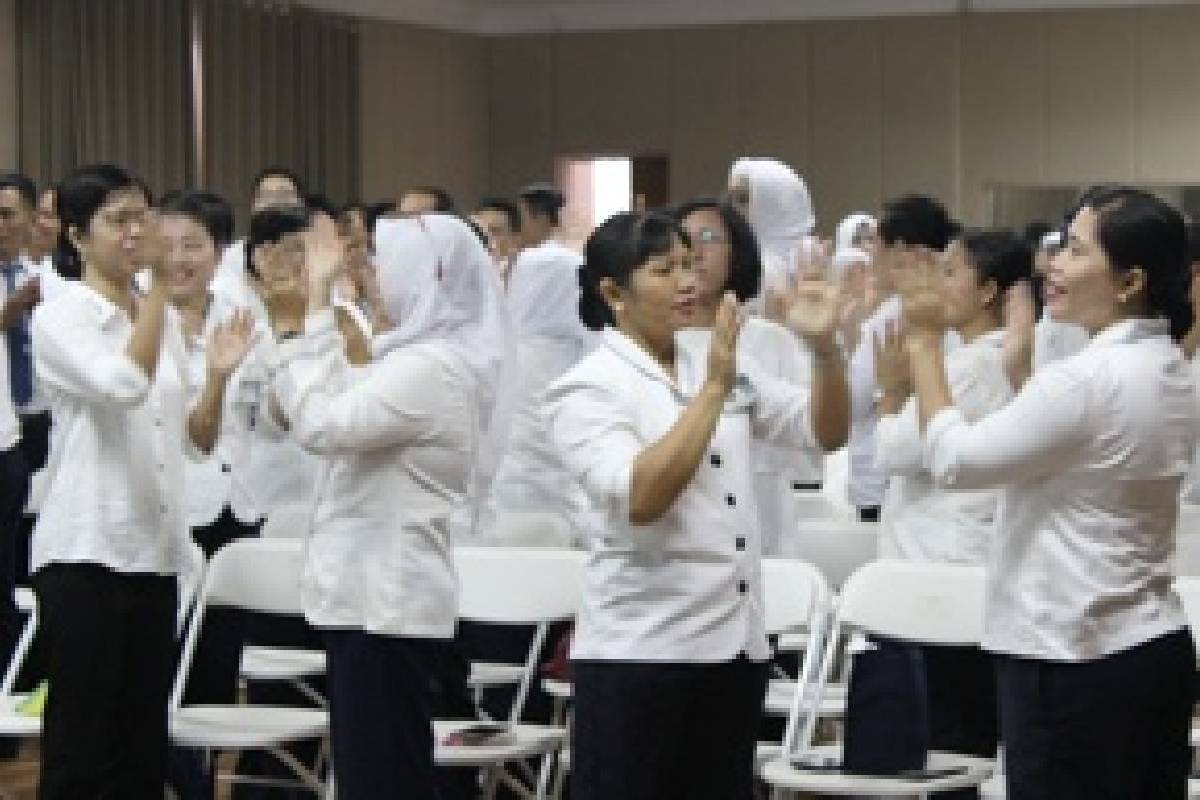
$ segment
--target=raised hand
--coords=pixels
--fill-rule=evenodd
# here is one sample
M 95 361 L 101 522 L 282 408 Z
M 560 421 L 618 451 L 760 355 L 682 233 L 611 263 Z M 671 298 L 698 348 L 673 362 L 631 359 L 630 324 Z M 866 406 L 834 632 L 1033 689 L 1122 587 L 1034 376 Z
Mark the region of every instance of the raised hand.
M 788 290 L 779 297 L 783 308 L 783 324 L 805 340 L 813 350 L 825 352 L 832 350 L 835 344 L 834 337 L 843 306 L 839 289 L 830 279 L 831 272 L 829 246 L 823 242 L 810 257 L 805 268 L 797 274 Z
M 237 368 L 253 345 L 255 338 L 255 329 L 253 317 L 247 309 L 239 309 L 227 320 L 216 325 L 209 338 L 207 348 L 207 364 L 209 372 L 225 379 Z
M 1032 288 L 1028 282 L 1022 281 L 1010 287 L 1006 293 L 1004 306 L 1005 338 L 1002 351 L 1002 359 L 1011 384 L 1015 389 L 1019 389 L 1032 373 L 1032 360 L 1037 312 Z
M 900 273 L 904 277 L 899 283 L 903 304 L 904 323 L 908 336 L 932 336 L 941 339 L 947 328 L 944 305 L 943 269 L 932 252 L 924 248 L 917 248 L 899 256 L 903 261 Z
M 333 283 L 339 276 L 345 262 L 345 250 L 344 243 L 333 226 L 317 225 L 304 233 L 305 261 L 305 269 L 307 274 L 310 300 L 327 300 Z
M 904 345 L 904 334 L 898 321 L 889 321 L 882 332 L 876 334 L 873 340 L 875 381 L 877 387 L 885 397 L 896 399 L 906 398 L 912 393 L 912 381 L 909 357 Z
M 155 284 L 163 287 L 169 279 L 170 266 L 168 262 L 169 243 L 162 230 L 160 220 L 157 214 L 152 210 L 147 212 L 142 235 L 138 244 L 137 265 L 151 270 Z
M 736 296 L 731 292 L 726 292 L 717 310 L 716 317 L 713 327 L 709 353 L 707 380 L 719 387 L 725 395 L 732 389 L 736 376 L 736 346 L 743 320 Z

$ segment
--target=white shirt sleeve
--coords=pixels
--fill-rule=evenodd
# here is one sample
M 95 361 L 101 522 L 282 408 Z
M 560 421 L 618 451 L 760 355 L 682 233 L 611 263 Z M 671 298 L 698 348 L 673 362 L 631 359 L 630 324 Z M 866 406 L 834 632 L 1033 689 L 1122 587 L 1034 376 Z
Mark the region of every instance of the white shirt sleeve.
M 307 319 L 305 336 L 280 345 L 282 365 L 273 388 L 297 442 L 306 450 L 321 455 L 341 455 L 400 445 L 433 436 L 443 427 L 432 400 L 440 397 L 438 376 L 408 368 L 413 362 L 398 364 L 387 358 L 361 370 L 353 367 L 346 361 L 332 310 L 327 309 Z
M 752 416 L 752 425 L 755 436 L 778 445 L 807 449 L 819 448 L 813 433 L 811 416 L 810 389 L 801 387 L 764 375 L 758 375 L 753 378 L 756 400 Z
M 550 430 L 552 442 L 568 471 L 582 486 L 598 510 L 604 510 L 615 518 L 628 520 L 632 473 L 635 461 L 646 446 L 637 436 L 633 425 L 617 396 L 609 389 L 596 383 L 568 382 L 553 384 L 546 394 L 542 413 Z
M 931 420 L 925 434 L 925 459 L 936 482 L 945 488 L 981 489 L 1012 482 L 1017 479 L 1025 481 L 1060 471 L 1074 462 L 1088 438 L 1085 381 L 1060 365 L 1055 363 L 1034 374 L 1021 392 L 1006 406 L 972 424 L 965 421 L 963 413 L 956 407 L 944 409 Z
M 150 379 L 122 348 L 114 351 L 100 336 L 93 316 L 81 313 L 75 304 L 42 305 L 34 313 L 31 329 L 35 369 L 38 380 L 50 390 L 85 403 L 126 406 L 138 405 L 146 396 L 150 387 Z

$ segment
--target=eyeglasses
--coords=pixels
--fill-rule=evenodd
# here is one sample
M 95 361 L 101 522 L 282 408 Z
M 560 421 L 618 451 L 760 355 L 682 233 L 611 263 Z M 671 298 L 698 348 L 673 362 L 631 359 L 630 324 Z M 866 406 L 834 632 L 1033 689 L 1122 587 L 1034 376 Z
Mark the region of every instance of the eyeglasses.
M 695 231 L 689 232 L 693 245 L 699 245 L 720 244 L 725 243 L 729 240 L 723 235 L 710 229 L 700 229 Z

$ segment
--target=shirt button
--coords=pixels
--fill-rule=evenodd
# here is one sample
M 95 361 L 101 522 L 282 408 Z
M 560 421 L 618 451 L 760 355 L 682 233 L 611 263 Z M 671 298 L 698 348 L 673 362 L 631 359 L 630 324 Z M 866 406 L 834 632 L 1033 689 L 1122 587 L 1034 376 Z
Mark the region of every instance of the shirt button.
M 221 472 L 226 474 L 230 473 L 231 469 L 230 465 L 222 463 L 221 468 Z
M 163 504 L 161 505 L 160 506 L 160 512 L 165 515 L 168 511 L 168 509 L 167 505 Z
M 721 467 L 722 463 L 722 457 L 718 454 L 714 453 L 710 455 L 710 463 L 712 467 L 717 468 Z
M 736 507 L 736 499 L 735 495 L 731 494 L 727 494 L 725 498 L 727 505 L 731 507 Z
M 746 538 L 740 536 L 735 539 L 735 546 L 738 551 L 744 551 L 746 547 Z
M 744 580 L 740 580 L 738 583 L 738 590 L 740 594 L 744 594 L 747 592 L 748 588 L 747 582 Z

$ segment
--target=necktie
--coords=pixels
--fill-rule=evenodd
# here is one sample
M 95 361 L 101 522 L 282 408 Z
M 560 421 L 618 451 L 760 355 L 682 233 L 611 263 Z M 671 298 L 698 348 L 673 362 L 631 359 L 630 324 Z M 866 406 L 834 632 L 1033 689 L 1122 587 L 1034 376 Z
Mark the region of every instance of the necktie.
M 29 315 L 25 314 L 11 327 L 6 332 L 12 397 L 14 402 L 19 408 L 29 403 L 33 394 L 33 373 L 30 342 Z M 20 269 L 18 264 L 13 263 L 2 267 L 9 296 L 16 290 Z

